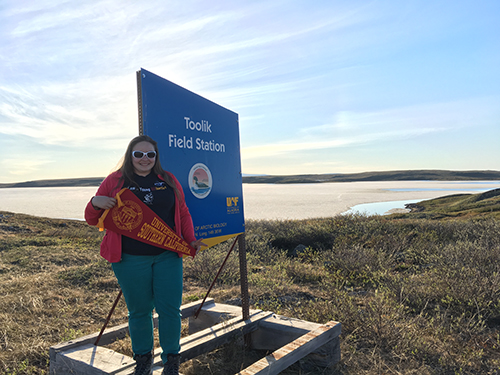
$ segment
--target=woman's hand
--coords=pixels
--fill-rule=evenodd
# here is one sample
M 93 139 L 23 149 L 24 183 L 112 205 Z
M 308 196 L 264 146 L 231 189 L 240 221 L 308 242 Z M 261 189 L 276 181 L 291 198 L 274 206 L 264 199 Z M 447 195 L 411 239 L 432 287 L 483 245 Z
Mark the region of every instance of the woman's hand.
M 201 246 L 209 246 L 202 242 L 203 240 L 204 239 L 199 239 L 190 243 L 191 247 L 192 247 L 196 250 L 196 254 L 198 254 L 199 250 L 200 250 Z
M 91 200 L 91 202 L 92 206 L 96 209 L 104 209 L 104 210 L 113 208 L 114 207 L 116 203 L 116 199 L 111 197 L 103 196 L 94 196 Z

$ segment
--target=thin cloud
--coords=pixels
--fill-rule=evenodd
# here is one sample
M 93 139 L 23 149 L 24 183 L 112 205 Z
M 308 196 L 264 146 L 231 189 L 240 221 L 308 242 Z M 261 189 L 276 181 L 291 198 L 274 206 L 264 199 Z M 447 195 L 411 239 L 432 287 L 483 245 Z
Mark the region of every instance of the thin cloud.
M 12 135 L 24 135 L 35 138 L 43 144 L 80 145 L 104 138 L 112 138 L 123 133 L 124 124 L 129 124 L 128 128 L 132 130 L 137 127 L 137 107 L 133 76 L 128 77 L 109 77 L 105 80 L 86 80 L 70 83 L 46 83 L 42 85 L 24 88 L 0 87 L 0 133 Z
M 34 172 L 38 171 L 40 168 L 45 167 L 49 165 L 54 163 L 54 161 L 46 159 L 41 161 L 38 157 L 36 160 L 28 157 L 23 160 L 19 160 L 19 158 L 2 160 L 0 163 L 1 167 L 5 174 L 9 175 L 18 176 L 24 175 L 28 176 Z
M 438 131 L 450 131 L 468 127 L 474 127 L 479 123 L 485 125 L 493 125 L 492 121 L 500 115 L 498 104 L 500 97 L 484 97 L 450 102 L 425 104 L 368 112 L 343 111 L 338 113 L 332 123 L 303 128 L 299 131 L 302 137 L 313 137 L 354 132 L 367 132 L 375 128 L 382 133 L 395 131 L 403 133 L 406 131 L 417 135 L 421 129 L 434 129 Z
M 49 145 L 55 161 L 69 147 L 73 157 L 85 161 L 89 148 L 113 154 L 137 133 L 137 113 L 135 71 L 143 67 L 239 114 L 243 166 L 250 159 L 254 173 L 267 173 L 275 162 L 309 170 L 307 157 L 320 159 L 316 168 L 327 168 L 346 151 L 352 154 L 341 167 L 356 169 L 373 166 L 375 155 L 396 150 L 400 155 L 406 141 L 413 145 L 424 139 L 440 145 L 440 154 L 449 155 L 455 150 L 445 140 L 452 136 L 455 140 L 470 136 L 476 128 L 481 129 L 482 142 L 478 135 L 477 142 L 488 144 L 499 125 L 500 108 L 497 42 L 499 31 L 495 16 L 499 9 L 495 2 L 449 4 L 443 1 L 387 2 L 369 1 L 361 5 L 346 1 L 310 3 L 279 0 L 241 4 L 237 2 L 197 3 L 181 1 L 146 0 L 140 3 L 115 0 L 74 2 L 62 0 L 7 0 L 0 10 L 0 135 L 2 142 L 29 139 L 31 145 Z M 490 147 L 489 157 L 481 160 L 498 160 L 498 148 Z M 431 162 L 437 165 L 440 157 L 434 156 Z M 103 166 L 104 174 L 113 166 Z M 357 152 L 369 149 L 369 155 Z
M 244 147 L 242 150 L 242 157 L 246 159 L 269 157 L 290 153 L 299 153 L 305 151 L 338 148 L 358 145 L 375 144 L 381 142 L 391 142 L 436 132 L 443 131 L 443 129 L 427 128 L 419 128 L 421 129 L 404 130 L 388 132 L 377 132 L 364 134 L 352 137 L 347 137 L 328 140 L 320 140 L 304 142 L 277 143 L 258 146 Z
M 303 128 L 298 133 L 298 139 L 267 144 L 257 146 L 243 147 L 242 156 L 246 159 L 261 158 L 313 150 L 328 149 L 372 144 L 377 145 L 401 141 L 413 138 L 436 133 L 452 133 L 457 130 L 466 127 L 473 127 L 480 123 L 485 124 L 496 115 L 500 115 L 500 109 L 494 104 L 498 102 L 498 98 L 485 98 L 478 100 L 464 101 L 416 106 L 367 113 L 341 112 L 336 120 L 332 124 Z

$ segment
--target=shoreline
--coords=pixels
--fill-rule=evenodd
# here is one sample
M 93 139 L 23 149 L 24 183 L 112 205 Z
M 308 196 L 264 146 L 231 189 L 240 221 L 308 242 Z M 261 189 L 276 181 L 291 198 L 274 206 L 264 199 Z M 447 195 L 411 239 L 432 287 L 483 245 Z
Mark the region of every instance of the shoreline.
M 483 191 L 490 190 L 500 187 L 500 181 L 478 183 L 477 181 L 471 182 L 437 181 L 389 181 L 385 182 L 363 182 L 329 183 L 317 184 L 311 197 L 308 184 L 277 185 L 267 184 L 243 184 L 245 208 L 245 219 L 251 219 L 255 218 L 270 220 L 304 219 L 322 217 L 329 217 L 344 213 L 357 205 L 383 202 L 425 200 L 458 194 L 470 194 L 479 193 L 478 188 Z M 417 191 L 411 190 L 393 191 L 388 189 L 422 189 Z M 267 190 L 274 190 L 271 195 Z M 273 199 L 268 199 L 269 195 Z
M 387 181 L 385 182 L 356 182 L 305 184 L 243 184 L 243 193 L 244 215 L 246 220 L 293 220 L 335 216 L 341 214 L 358 205 L 384 202 L 419 201 L 457 194 L 474 194 L 500 187 L 500 181 Z M 90 197 L 94 195 L 98 187 L 25 188 L 0 189 L 0 211 L 28 214 L 33 216 L 73 220 L 82 220 L 84 209 Z

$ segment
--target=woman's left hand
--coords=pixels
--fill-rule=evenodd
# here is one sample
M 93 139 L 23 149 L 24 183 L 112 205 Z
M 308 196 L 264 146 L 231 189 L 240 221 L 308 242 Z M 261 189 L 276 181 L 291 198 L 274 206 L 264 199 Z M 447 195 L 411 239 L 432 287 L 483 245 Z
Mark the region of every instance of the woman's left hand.
M 197 255 L 199 251 L 202 246 L 209 246 L 202 242 L 203 240 L 204 239 L 199 239 L 190 243 L 191 247 L 193 247 L 196 251 L 196 253 Z

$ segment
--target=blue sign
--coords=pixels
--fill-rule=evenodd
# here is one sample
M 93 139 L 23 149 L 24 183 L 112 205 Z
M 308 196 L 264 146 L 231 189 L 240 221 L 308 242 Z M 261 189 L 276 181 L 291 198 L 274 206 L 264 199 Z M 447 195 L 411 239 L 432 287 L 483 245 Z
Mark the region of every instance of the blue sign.
M 173 173 L 183 186 L 187 205 L 193 218 L 196 238 L 203 238 L 205 243 L 211 246 L 245 232 L 243 205 L 238 114 L 231 111 L 146 70 L 142 69 L 137 72 L 139 105 L 139 132 L 152 138 L 158 142 L 161 163 L 164 169 Z

